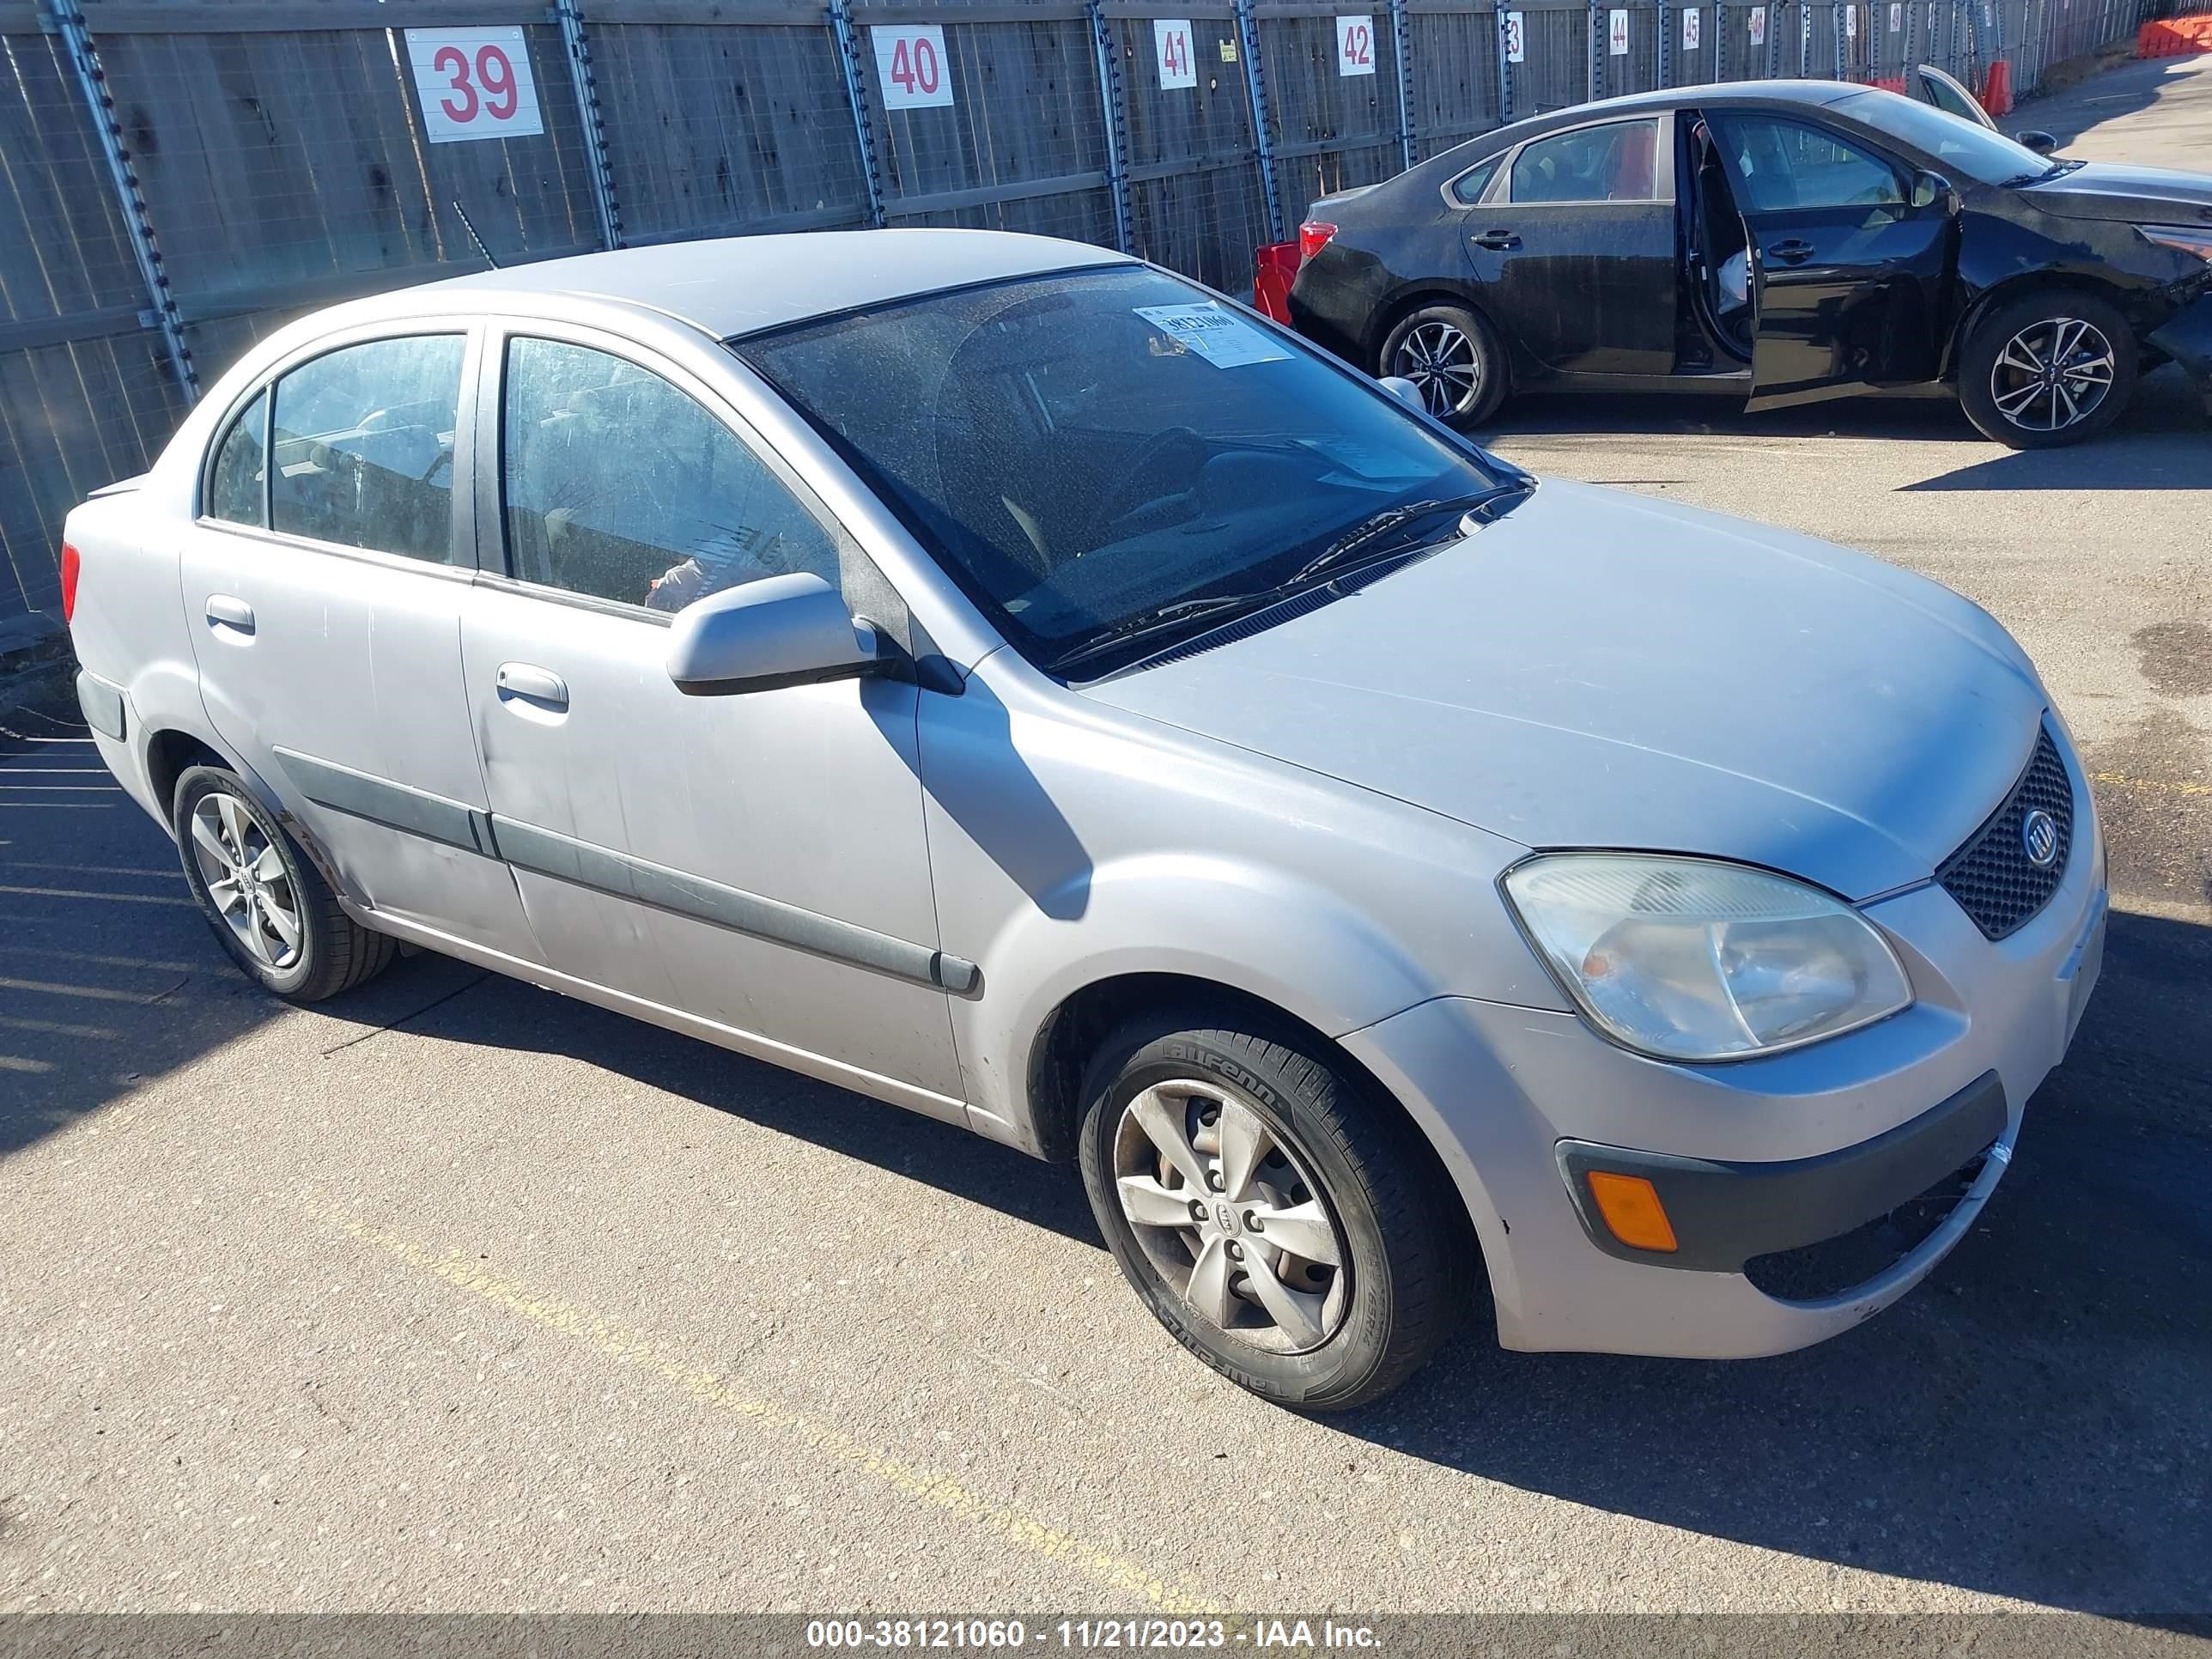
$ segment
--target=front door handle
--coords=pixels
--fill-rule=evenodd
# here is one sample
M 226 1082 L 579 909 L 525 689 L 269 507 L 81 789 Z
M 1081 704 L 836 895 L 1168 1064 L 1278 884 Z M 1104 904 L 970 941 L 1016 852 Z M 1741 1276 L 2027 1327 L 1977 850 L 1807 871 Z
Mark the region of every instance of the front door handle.
M 511 662 L 501 665 L 496 674 L 496 688 L 502 701 L 519 698 L 538 708 L 553 710 L 565 710 L 568 704 L 568 690 L 562 678 L 547 669 L 525 663 Z
M 1474 235 L 1471 240 L 1478 246 L 1494 251 L 1505 251 L 1519 246 L 1521 239 L 1510 230 L 1494 229 Z
M 1812 243 L 1798 239 L 1789 239 L 1774 245 L 1766 250 L 1767 258 L 1786 264 L 1795 265 L 1802 263 L 1812 256 L 1816 251 Z
M 255 632 L 256 623 L 253 610 L 247 602 L 234 596 L 218 593 L 209 596 L 205 603 L 205 617 L 210 623 L 249 635 Z

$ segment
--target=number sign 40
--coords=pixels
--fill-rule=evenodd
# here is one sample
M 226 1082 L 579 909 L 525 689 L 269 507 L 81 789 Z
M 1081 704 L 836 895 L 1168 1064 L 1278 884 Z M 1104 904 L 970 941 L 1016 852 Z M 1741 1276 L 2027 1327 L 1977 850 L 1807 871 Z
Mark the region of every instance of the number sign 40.
M 1371 15 L 1339 15 L 1335 19 L 1337 42 L 1337 64 L 1340 76 L 1372 76 L 1376 74 L 1374 19 Z
M 428 140 L 433 143 L 532 136 L 544 131 L 523 30 L 518 27 L 410 29 L 404 33 Z
M 878 86 L 886 110 L 952 106 L 955 102 L 942 27 L 933 25 L 907 27 L 872 27 L 870 31 Z

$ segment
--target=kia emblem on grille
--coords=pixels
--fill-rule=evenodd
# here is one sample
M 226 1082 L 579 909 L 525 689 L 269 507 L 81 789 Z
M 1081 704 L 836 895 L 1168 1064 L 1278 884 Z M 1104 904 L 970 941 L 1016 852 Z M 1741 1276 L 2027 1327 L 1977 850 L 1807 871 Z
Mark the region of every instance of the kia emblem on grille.
M 2028 812 L 2022 822 L 2021 833 L 2023 848 L 2029 862 L 2039 869 L 2049 867 L 2055 861 L 2058 848 L 2058 827 L 2055 819 L 2049 812 L 2038 809 Z

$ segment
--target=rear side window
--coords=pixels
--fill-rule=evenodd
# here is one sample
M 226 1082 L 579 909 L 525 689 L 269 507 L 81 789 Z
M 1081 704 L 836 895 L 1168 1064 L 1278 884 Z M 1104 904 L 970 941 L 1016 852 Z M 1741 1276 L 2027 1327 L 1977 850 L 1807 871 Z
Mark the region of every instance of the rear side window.
M 1473 205 L 1478 203 L 1486 189 L 1498 166 L 1498 159 L 1493 158 L 1479 165 L 1453 181 L 1449 192 L 1462 204 Z
M 511 573 L 516 579 L 607 600 L 673 612 L 710 592 L 763 577 L 805 571 L 840 586 L 840 545 L 779 477 L 729 428 L 684 391 L 641 366 L 596 349 L 551 340 L 517 337 L 507 348 L 502 428 L 503 501 Z
M 1745 210 L 1764 212 L 1903 204 L 1907 198 L 1903 179 L 1891 162 L 1823 129 L 1764 116 L 1732 112 L 1711 116 L 1711 125 L 1748 199 Z
M 462 336 L 447 334 L 380 340 L 339 349 L 302 365 L 279 380 L 275 389 L 270 516 L 273 530 L 341 545 L 369 549 L 441 563 L 452 561 L 453 457 L 465 346 Z
M 1510 198 L 1514 203 L 1648 202 L 1656 198 L 1658 149 L 1656 121 L 1637 120 L 1582 128 L 1530 142 L 1515 156 L 1510 174 Z
M 267 524 L 266 469 L 264 464 L 267 438 L 268 394 L 265 390 L 234 418 L 220 445 L 207 490 L 205 516 L 227 522 L 263 527 Z

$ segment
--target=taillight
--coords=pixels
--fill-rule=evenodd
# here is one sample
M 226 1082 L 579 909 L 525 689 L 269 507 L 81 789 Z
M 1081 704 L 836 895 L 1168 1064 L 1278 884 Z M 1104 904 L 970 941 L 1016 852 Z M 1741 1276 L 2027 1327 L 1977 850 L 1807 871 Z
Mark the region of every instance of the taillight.
M 1338 226 L 1325 222 L 1310 221 L 1299 225 L 1298 238 L 1301 262 L 1310 259 L 1322 250 L 1337 233 Z
M 74 545 L 64 543 L 60 554 L 60 574 L 62 605 L 65 626 L 72 620 L 80 573 L 80 554 Z

